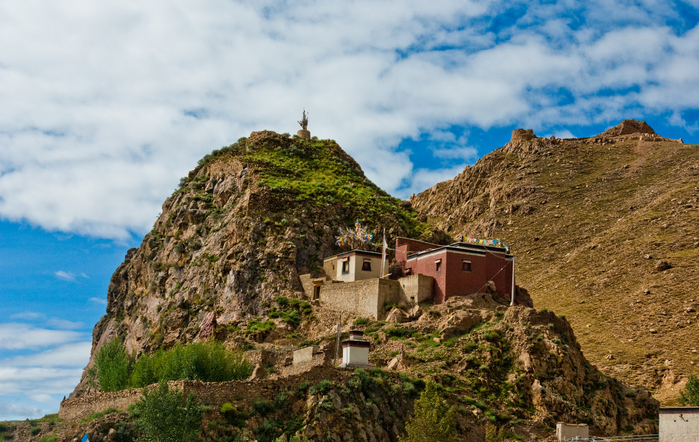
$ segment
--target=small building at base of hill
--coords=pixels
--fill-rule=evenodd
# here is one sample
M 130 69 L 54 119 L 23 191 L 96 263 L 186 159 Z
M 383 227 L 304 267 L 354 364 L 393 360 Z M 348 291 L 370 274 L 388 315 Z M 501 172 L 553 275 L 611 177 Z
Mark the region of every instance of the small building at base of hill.
M 699 442 L 699 407 L 675 407 L 673 408 L 660 408 L 659 413 L 659 442 Z
M 557 441 L 562 442 L 570 438 L 576 438 L 587 439 L 589 436 L 589 428 L 587 424 L 570 424 L 559 422 L 556 426 L 556 435 Z

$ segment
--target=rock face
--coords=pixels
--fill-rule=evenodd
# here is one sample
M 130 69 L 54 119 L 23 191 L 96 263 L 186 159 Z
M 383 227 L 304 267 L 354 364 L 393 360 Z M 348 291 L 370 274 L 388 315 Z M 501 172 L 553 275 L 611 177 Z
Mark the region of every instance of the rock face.
M 290 298 L 302 295 L 298 274 L 319 271 L 323 258 L 338 253 L 334 238 L 340 228 L 359 220 L 372 228 L 385 227 L 389 238 L 398 235 L 432 238 L 432 228 L 416 219 L 415 212 L 378 188 L 365 177 L 359 165 L 332 140 L 306 140 L 265 131 L 256 132 L 232 145 L 207 155 L 163 204 L 162 213 L 138 249 L 129 250 L 124 261 L 114 273 L 109 286 L 107 313 L 94 328 L 92 355 L 106 342 L 117 336 L 123 336 L 127 351 L 135 355 L 195 340 L 206 316 L 215 313 L 216 324 L 204 334 L 216 333 L 219 339 L 226 339 L 227 330 L 245 329 L 248 321 L 267 312 L 271 301 L 280 295 Z M 74 395 L 85 389 L 87 378 L 85 374 Z
M 697 299 L 694 288 L 699 282 L 699 186 L 699 149 L 658 135 L 644 121 L 627 120 L 597 136 L 579 139 L 539 138 L 531 130 L 515 129 L 509 143 L 485 156 L 451 180 L 440 183 L 409 199 L 411 203 L 429 223 L 456 237 L 498 238 L 511 247 L 516 258 L 516 283 L 530 290 L 535 306 L 549 308 L 568 317 L 590 360 L 609 375 L 618 376 L 630 383 L 644 385 L 669 403 L 677 398 L 677 387 L 669 388 L 667 397 L 663 395 L 666 374 L 672 369 L 678 380 L 695 371 L 697 360 L 693 342 L 699 318 L 695 312 L 686 312 L 684 305 Z M 606 359 L 611 350 L 615 359 Z
M 605 136 L 612 137 L 631 134 L 637 133 L 642 134 L 657 134 L 645 121 L 639 121 L 632 119 L 623 121 L 618 125 L 609 129 L 601 134 L 600 136 Z

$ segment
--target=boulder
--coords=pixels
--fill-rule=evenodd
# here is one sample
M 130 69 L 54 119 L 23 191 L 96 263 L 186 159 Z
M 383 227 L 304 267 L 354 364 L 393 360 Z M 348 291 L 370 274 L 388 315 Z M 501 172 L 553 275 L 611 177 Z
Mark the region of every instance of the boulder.
M 408 312 L 410 320 L 415 320 L 419 318 L 423 315 L 423 311 L 419 305 L 415 305 Z
M 209 312 L 206 316 L 202 322 L 200 326 L 199 336 L 202 340 L 206 340 L 214 335 L 216 326 L 217 324 L 215 312 Z
M 655 266 L 655 270 L 660 271 L 664 271 L 671 268 L 672 267 L 670 263 L 665 260 L 660 260 L 656 261 Z
M 403 311 L 397 307 L 393 307 L 387 316 L 386 321 L 390 323 L 403 323 L 409 321 L 409 316 Z

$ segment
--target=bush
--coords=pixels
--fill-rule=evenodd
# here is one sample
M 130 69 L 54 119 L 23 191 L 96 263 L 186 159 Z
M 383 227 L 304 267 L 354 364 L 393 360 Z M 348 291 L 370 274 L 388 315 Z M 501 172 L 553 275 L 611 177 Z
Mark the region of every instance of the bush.
M 226 415 L 227 414 L 235 414 L 237 411 L 236 407 L 229 402 L 225 402 L 227 403 L 222 404 L 219 410 L 222 414 Z
M 252 320 L 248 322 L 247 327 L 246 334 L 255 334 L 273 330 L 276 328 L 276 324 L 272 321 L 264 321 L 264 322 L 257 320 Z
M 116 391 L 128 388 L 140 388 L 164 381 L 189 379 L 207 382 L 216 382 L 247 379 L 252 372 L 253 366 L 243 358 L 243 354 L 226 350 L 220 342 L 214 341 L 184 345 L 179 344 L 171 349 L 161 349 L 151 355 L 143 354 L 135 363 L 126 354 L 124 347 L 116 339 L 101 348 L 95 360 L 95 365 L 100 385 L 104 391 Z
M 389 337 L 399 339 L 403 339 L 408 337 L 412 337 L 416 332 L 414 329 L 406 328 L 390 328 L 384 331 Z
M 255 431 L 255 433 L 258 442 L 270 442 L 274 441 L 274 437 L 277 432 L 277 426 L 274 420 L 270 419 L 265 419 L 261 425 L 259 425 Z
M 203 409 L 199 401 L 191 393 L 185 400 L 184 393 L 174 390 L 169 390 L 167 384 L 163 382 L 155 388 L 143 390 L 143 399 L 135 404 L 135 412 L 138 417 L 137 424 L 142 433 L 142 440 L 149 442 L 186 442 L 199 440 L 199 435 L 203 414 Z
M 331 388 L 332 388 L 333 383 L 329 380 L 321 380 L 321 381 L 310 389 L 310 393 L 314 395 L 316 394 L 323 393 L 327 391 Z
M 405 438 L 401 437 L 398 439 L 402 442 L 455 442 L 459 440 L 457 436 L 455 413 L 455 408 L 448 405 L 434 384 L 430 383 L 420 397 L 415 403 L 415 408 L 413 416 L 409 419 L 406 425 L 407 434 Z
M 680 405 L 699 406 L 699 379 L 693 375 L 689 375 L 687 383 L 685 387 L 681 392 Z
M 271 402 L 261 398 L 257 398 L 253 400 L 252 408 L 254 412 L 259 414 L 263 417 L 272 412 L 275 408 Z
M 130 373 L 133 361 L 126 353 L 125 347 L 121 343 L 117 337 L 103 345 L 98 352 L 95 359 L 95 365 L 100 388 L 104 391 L 110 392 L 122 390 L 128 388 Z

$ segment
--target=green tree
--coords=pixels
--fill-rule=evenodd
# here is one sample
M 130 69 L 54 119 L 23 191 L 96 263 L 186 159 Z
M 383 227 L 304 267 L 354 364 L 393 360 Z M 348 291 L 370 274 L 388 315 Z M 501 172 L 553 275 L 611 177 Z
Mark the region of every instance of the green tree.
M 130 373 L 133 361 L 126 353 L 125 347 L 120 342 L 119 338 L 114 338 L 113 340 L 103 345 L 98 352 L 95 359 L 95 366 L 100 388 L 104 391 L 110 392 L 117 391 L 128 388 Z
M 447 404 L 434 383 L 429 383 L 415 403 L 414 414 L 406 424 L 407 436 L 398 438 L 402 442 L 455 442 L 459 440 L 456 431 L 455 408 Z
M 687 383 L 684 390 L 681 391 L 681 396 L 680 401 L 681 405 L 699 406 L 699 379 L 693 375 L 689 375 Z
M 140 440 L 147 442 L 187 442 L 200 440 L 199 436 L 203 415 L 203 409 L 199 401 L 191 393 L 186 399 L 181 391 L 169 390 L 167 383 L 161 382 L 157 388 L 143 389 L 143 399 L 135 404 L 134 410 L 137 417 L 136 422 L 142 433 Z
M 487 423 L 486 427 L 485 442 L 502 442 L 505 440 L 504 429 L 501 428 L 499 429 L 491 423 Z

